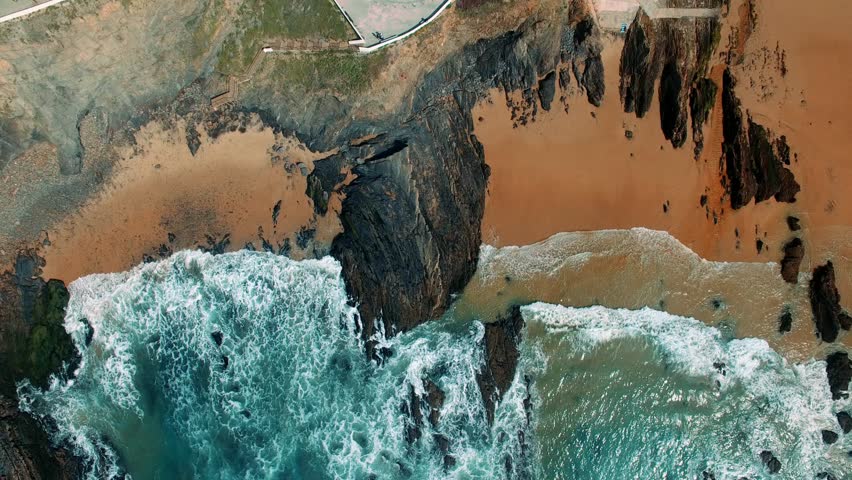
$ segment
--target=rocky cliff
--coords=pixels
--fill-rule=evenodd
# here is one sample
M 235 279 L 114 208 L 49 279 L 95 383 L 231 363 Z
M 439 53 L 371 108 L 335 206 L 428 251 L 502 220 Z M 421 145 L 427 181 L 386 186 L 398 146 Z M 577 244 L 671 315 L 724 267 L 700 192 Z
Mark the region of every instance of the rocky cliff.
M 704 80 L 709 60 L 718 41 L 720 28 L 719 20 L 715 18 L 675 19 L 652 19 L 641 8 L 627 32 L 620 62 L 620 97 L 626 112 L 634 112 L 640 118 L 647 114 L 653 100 L 655 83 L 659 80 L 658 93 L 662 132 L 675 148 L 680 147 L 686 142 L 691 110 L 693 128 L 702 126 L 706 119 L 709 106 L 715 98 L 715 90 Z M 718 7 L 721 2 L 716 0 L 714 7 Z
M 725 172 L 723 183 L 729 195 L 732 207 L 737 209 L 749 204 L 753 198 L 757 203 L 774 197 L 776 201 L 792 203 L 800 189 L 792 172 L 784 165 L 790 165 L 790 149 L 784 136 L 774 138 L 771 132 L 748 116 L 743 115 L 741 104 L 735 93 L 736 80 L 730 70 L 726 69 L 723 76 L 722 102 L 723 114 L 723 149 Z
M 599 31 L 586 12 L 567 9 L 562 19 L 526 21 L 512 31 L 467 45 L 442 61 L 421 80 L 400 109 L 379 118 L 352 118 L 353 104 L 327 94 L 297 99 L 309 106 L 292 115 L 295 98 L 265 101 L 249 93 L 244 103 L 223 114 L 192 105 L 205 96 L 201 80 L 184 89 L 171 104 L 134 115 L 130 128 L 136 128 L 162 111 L 188 122 L 187 146 L 197 148 L 197 129 L 204 128 L 210 136 L 237 127 L 243 112 L 257 112 L 266 124 L 297 136 L 313 149 L 326 152 L 338 148 L 339 153 L 317 163 L 306 191 L 319 213 L 325 213 L 330 191 L 342 188 L 345 198 L 340 216 L 344 231 L 334 240 L 330 251 L 341 262 L 346 285 L 361 314 L 368 356 L 380 360 L 384 352 L 376 351 L 371 339 L 379 330 L 391 336 L 443 315 L 454 294 L 462 289 L 475 271 L 481 240 L 480 227 L 489 172 L 481 145 L 473 133 L 472 108 L 495 88 L 507 93 L 521 91 L 523 100 L 516 105 L 521 116 L 532 117 L 539 106 L 546 108 L 554 101 L 556 78 L 597 105 L 604 94 Z M 56 319 L 62 317 L 64 287 L 40 279 L 37 256 L 25 256 L 14 277 L 2 282 L 13 287 L 17 301 L 5 304 L 2 327 L 17 325 L 22 336 L 49 340 L 29 349 L 30 353 L 44 348 L 46 364 L 22 365 L 32 371 L 17 371 L 5 379 L 4 402 L 14 405 L 11 385 L 22 377 L 42 377 L 55 369 L 54 360 L 72 357 Z M 14 453 L 7 462 L 33 473 L 32 478 L 52 478 L 50 465 L 72 473 L 77 469 L 63 450 L 51 450 L 44 439 L 26 444 L 26 421 L 11 405 L 3 413 L 4 449 Z M 483 398 L 490 410 L 512 376 L 517 358 L 504 352 L 509 343 L 486 341 L 486 359 L 501 358 L 496 365 L 489 359 L 487 381 L 483 380 Z M 61 156 L 67 171 L 77 171 L 79 158 L 71 147 L 69 156 Z M 413 416 L 415 403 L 433 404 L 440 395 L 436 391 L 429 398 L 413 400 L 409 408 Z M 120 117 L 111 117 L 104 130 L 119 128 Z M 356 179 L 342 186 L 343 170 L 350 170 Z M 20 352 L 3 351 L 17 358 L 31 358 Z M 30 469 L 29 465 L 45 465 L 45 473 Z M 53 459 L 46 463 L 35 460 L 44 455 Z M 41 314 L 44 320 L 31 320 Z
M 309 182 L 308 193 L 322 209 L 322 200 L 343 180 L 342 169 L 350 168 L 357 178 L 343 189 L 345 199 L 340 217 L 345 230 L 332 244 L 332 255 L 341 261 L 348 290 L 358 303 L 363 323 L 362 334 L 367 340 L 379 329 L 389 335 L 410 329 L 423 322 L 441 316 L 454 294 L 462 289 L 475 270 L 481 239 L 480 224 L 483 215 L 488 172 L 482 147 L 473 133 L 472 108 L 494 88 L 503 90 L 521 118 L 531 118 L 540 104 L 549 106 L 557 70 L 565 69 L 574 75 L 574 81 L 592 103 L 599 102 L 603 92 L 603 70 L 600 62 L 599 31 L 587 17 L 573 23 L 567 17 L 553 26 L 529 21 L 514 31 L 469 45 L 426 75 L 414 93 L 407 111 L 383 124 L 351 125 L 346 133 L 354 137 L 371 133 L 374 138 L 317 163 Z M 507 92 L 522 91 L 521 102 L 513 105 Z M 377 356 L 369 343 L 368 354 Z M 352 144 L 339 138 L 337 144 Z

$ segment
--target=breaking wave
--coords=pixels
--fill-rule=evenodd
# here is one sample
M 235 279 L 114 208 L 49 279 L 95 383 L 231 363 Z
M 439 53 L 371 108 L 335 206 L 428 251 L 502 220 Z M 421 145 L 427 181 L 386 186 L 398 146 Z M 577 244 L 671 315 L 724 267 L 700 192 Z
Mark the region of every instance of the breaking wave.
M 720 479 L 761 478 L 769 474 L 759 455 L 766 449 L 782 461 L 782 469 L 771 478 L 804 479 L 827 471 L 838 478 L 851 471 L 846 452 L 852 444 L 849 438 L 829 447 L 821 439 L 821 429 L 839 431 L 834 411 L 847 405 L 831 401 L 824 362 L 814 361 L 803 364 L 790 364 L 760 339 L 728 339 L 718 330 L 693 319 L 672 315 L 647 308 L 640 310 L 609 309 L 601 307 L 573 308 L 538 303 L 522 308 L 530 330 L 530 340 L 539 344 L 549 360 L 537 383 L 540 398 L 538 430 L 543 468 L 555 478 L 574 479 L 610 478 L 617 471 L 625 478 L 716 478 Z
M 481 349 L 470 348 L 482 340 L 483 326 L 475 322 L 449 331 L 437 323 L 383 342 L 394 353 L 380 367 L 367 361 L 356 333 L 357 311 L 348 304 L 338 262 L 330 258 L 297 262 L 272 254 L 241 252 L 215 256 L 198 252 L 180 252 L 167 260 L 138 267 L 128 273 L 90 276 L 73 283 L 65 324 L 83 358 L 74 381 L 55 379 L 45 393 L 24 384 L 18 387 L 24 409 L 56 422 L 55 440 L 70 442 L 78 454 L 90 460 L 89 478 L 114 477 L 122 464 L 134 478 L 345 478 L 444 478 L 447 474 L 436 434 L 451 439 L 448 453 L 455 459 L 454 474 L 480 478 L 498 476 L 505 456 L 516 454 L 516 437 L 491 433 L 522 428 L 524 420 L 521 392 L 509 392 L 499 410 L 493 432 L 487 424 L 475 378 L 482 362 Z M 422 395 L 427 376 L 446 394 L 437 428 L 425 421 L 421 440 L 409 445 L 404 433 L 412 420 L 401 409 L 413 391 Z
M 494 426 L 488 425 L 476 377 L 484 362 L 482 323 L 446 317 L 390 339 L 376 338 L 389 355 L 380 366 L 367 360 L 357 331 L 360 320 L 347 298 L 339 264 L 330 258 L 297 262 L 269 254 L 244 251 L 219 256 L 189 251 L 119 274 L 89 276 L 71 284 L 65 325 L 82 357 L 74 379 L 53 378 L 46 392 L 24 382 L 18 386 L 22 408 L 45 420 L 56 442 L 65 442 L 88 461 L 88 478 L 116 478 L 126 473 L 136 480 L 162 478 L 506 478 L 507 464 L 530 466 L 524 473 L 533 478 L 591 479 L 612 478 L 763 478 L 767 473 L 759 454 L 768 449 L 782 462 L 782 470 L 771 478 L 798 479 L 829 471 L 839 478 L 851 470 L 847 455 L 852 437 L 827 447 L 820 439 L 820 429 L 837 429 L 834 413 L 849 403 L 831 402 L 823 362 L 790 364 L 760 339 L 733 339 L 699 321 L 647 309 L 569 308 L 537 302 L 521 309 L 527 324 L 517 375 L 496 409 Z M 429 390 L 432 381 L 445 394 L 436 425 L 427 419 L 416 424 L 406 406 Z M 526 404 L 531 395 L 531 419 Z

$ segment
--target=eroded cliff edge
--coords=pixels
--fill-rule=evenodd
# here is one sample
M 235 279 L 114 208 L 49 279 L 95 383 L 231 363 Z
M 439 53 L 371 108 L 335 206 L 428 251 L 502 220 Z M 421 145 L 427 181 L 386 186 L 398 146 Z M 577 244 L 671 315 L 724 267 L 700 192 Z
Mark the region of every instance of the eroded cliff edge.
M 451 295 L 463 289 L 475 270 L 481 239 L 481 224 L 489 172 L 482 147 L 473 132 L 472 108 L 496 87 L 506 92 L 506 99 L 523 118 L 533 116 L 541 101 L 549 103 L 549 82 L 560 68 L 570 68 L 575 81 L 593 104 L 602 95 L 603 71 L 600 65 L 599 30 L 586 15 L 565 18 L 551 24 L 528 21 L 512 32 L 471 44 L 427 74 L 414 93 L 405 112 L 384 125 L 355 125 L 348 133 L 354 137 L 371 134 L 373 138 L 317 163 L 308 192 L 318 206 L 343 179 L 342 171 L 350 168 L 357 178 L 342 189 L 345 196 L 341 215 L 344 231 L 333 242 L 332 255 L 342 261 L 345 281 L 361 312 L 364 338 L 369 340 L 378 329 L 390 335 L 409 330 L 422 322 L 439 317 L 450 303 Z M 368 355 L 375 356 L 372 342 L 368 342 Z M 520 100 L 509 95 L 521 91 Z

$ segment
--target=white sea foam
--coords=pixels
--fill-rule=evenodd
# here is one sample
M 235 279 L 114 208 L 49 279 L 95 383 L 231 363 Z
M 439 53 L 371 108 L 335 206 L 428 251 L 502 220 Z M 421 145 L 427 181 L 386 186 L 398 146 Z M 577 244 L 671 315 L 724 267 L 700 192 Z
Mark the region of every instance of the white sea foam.
M 691 387 L 679 386 L 669 401 L 689 398 L 694 412 L 686 414 L 687 424 L 704 426 L 689 441 L 697 451 L 706 455 L 706 467 L 720 478 L 736 478 L 739 474 L 754 477 L 765 474 L 759 456 L 762 450 L 772 450 L 786 465 L 777 478 L 801 479 L 828 469 L 836 475 L 849 470 L 849 461 L 836 453 L 848 448 L 849 440 L 829 448 L 823 444 L 820 434 L 821 429 L 837 429 L 834 412 L 848 405 L 841 402 L 832 402 L 822 360 L 791 365 L 761 339 L 727 339 L 716 329 L 693 319 L 672 315 L 646 308 L 639 310 L 609 309 L 601 307 L 573 308 L 537 303 L 522 308 L 525 319 L 532 324 L 544 325 L 547 337 L 559 337 L 559 341 L 544 350 L 553 365 L 575 364 L 605 346 L 621 341 L 631 341 L 649 345 L 657 361 L 662 363 L 672 378 L 660 384 L 663 389 L 672 382 L 697 382 L 706 386 L 696 391 Z M 731 438 L 741 438 L 733 453 L 720 446 Z M 640 422 L 644 427 L 654 429 L 654 414 Z M 661 429 L 670 419 L 669 414 L 660 414 Z M 632 365 L 613 366 L 629 372 Z M 617 429 L 612 432 L 615 444 L 619 442 Z M 594 400 L 590 398 L 588 408 L 595 412 Z M 630 413 L 631 407 L 628 403 L 620 413 Z M 623 393 L 625 401 L 632 393 Z
M 338 263 L 330 258 L 297 262 L 269 254 L 243 252 L 214 256 L 197 252 L 179 252 L 169 259 L 140 266 L 127 273 L 89 276 L 73 283 L 65 324 L 83 358 L 77 379 L 67 384 L 58 382 L 42 393 L 23 383 L 19 389 L 24 409 L 57 422 L 56 440 L 69 440 L 81 455 L 92 460 L 90 479 L 117 475 L 114 452 L 120 453 L 137 480 L 165 475 L 207 478 L 277 478 L 282 474 L 313 478 L 394 478 L 406 471 L 419 478 L 443 478 L 447 475 L 433 433 L 451 439 L 450 452 L 458 462 L 454 472 L 491 477 L 502 471 L 503 456 L 519 449 L 516 434 L 495 439 L 489 432 L 475 379 L 483 360 L 480 347 L 484 327 L 477 323 L 447 331 L 441 321 L 381 342 L 394 353 L 380 367 L 366 361 L 356 329 L 358 313 L 348 302 Z M 404 439 L 408 418 L 401 409 L 413 390 L 422 396 L 426 377 L 437 383 L 446 395 L 438 429 L 425 421 L 421 441 L 410 447 Z M 510 401 L 504 401 L 497 410 L 499 429 L 516 432 L 524 426 L 525 418 Z M 518 380 L 507 393 L 507 398 L 520 398 L 524 384 Z M 222 345 L 216 346 L 212 333 L 221 331 Z M 144 460 L 152 455 L 159 463 Z

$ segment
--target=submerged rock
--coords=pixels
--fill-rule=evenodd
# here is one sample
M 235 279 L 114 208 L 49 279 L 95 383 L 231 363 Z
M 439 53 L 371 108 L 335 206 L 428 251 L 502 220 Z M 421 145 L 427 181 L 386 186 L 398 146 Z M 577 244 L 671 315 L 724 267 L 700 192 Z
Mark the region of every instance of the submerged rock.
M 781 470 L 782 466 L 781 462 L 774 455 L 771 451 L 765 450 L 760 453 L 760 458 L 770 474 L 776 474 Z
M 848 398 L 848 390 L 850 381 L 852 381 L 852 361 L 846 352 L 839 351 L 826 356 L 826 371 L 830 388 L 832 395 L 832 399 L 837 400 L 843 398 Z
M 815 268 L 809 286 L 810 301 L 817 330 L 820 338 L 826 342 L 834 342 L 837 338 L 840 327 L 847 331 L 852 325 L 852 318 L 840 307 L 840 296 L 836 284 L 835 273 L 833 263 L 829 261 L 825 264 Z
M 821 437 L 824 443 L 829 445 L 835 443 L 839 439 L 839 435 L 835 432 L 830 430 L 821 430 Z
M 844 434 L 848 434 L 848 433 L 852 432 L 852 415 L 845 411 L 841 411 L 836 414 L 837 421 L 841 428 Z
M 425 395 L 418 395 L 414 389 L 414 386 L 410 387 L 408 401 L 402 405 L 401 411 L 409 417 L 409 422 L 406 427 L 405 436 L 407 442 L 411 444 L 421 438 L 424 424 L 424 417 L 427 418 L 432 427 L 436 428 L 440 420 L 440 411 L 443 406 L 445 399 L 445 393 L 435 383 L 428 379 L 424 379 L 423 384 L 425 391 Z M 449 441 L 447 441 L 447 451 L 449 448 Z

